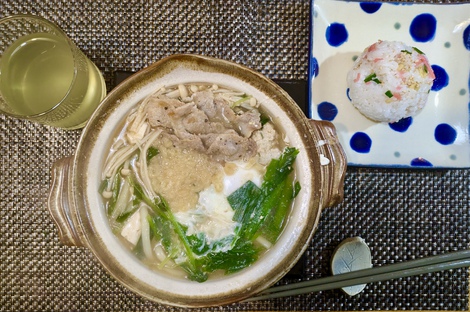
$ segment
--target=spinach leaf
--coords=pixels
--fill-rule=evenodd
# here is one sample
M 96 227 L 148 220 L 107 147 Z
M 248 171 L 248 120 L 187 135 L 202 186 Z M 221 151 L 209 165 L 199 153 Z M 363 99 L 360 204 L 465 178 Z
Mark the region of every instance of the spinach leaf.
M 275 202 L 260 231 L 260 235 L 264 237 L 269 241 L 274 244 L 281 233 L 284 226 L 286 220 L 286 216 L 289 210 L 291 203 L 292 199 L 296 197 L 296 196 L 300 190 L 300 183 L 296 182 L 294 185 L 290 179 L 286 179 L 278 188 L 279 196 L 278 200 Z
M 233 219 L 238 225 L 236 232 L 237 238 L 233 241 L 236 242 L 240 238 L 251 240 L 249 233 L 251 233 L 255 227 L 254 224 L 258 222 L 261 217 L 261 211 L 260 206 L 262 202 L 263 195 L 261 189 L 258 187 L 251 181 L 247 181 L 244 185 L 227 197 L 228 201 L 235 213 Z
M 254 239 L 261 226 L 265 224 L 271 211 L 275 211 L 271 221 L 273 221 L 275 216 L 276 225 L 273 225 L 272 233 L 274 233 L 273 238 L 279 236 L 280 228 L 276 233 L 275 229 L 281 227 L 293 196 L 293 187 L 288 185 L 289 176 L 293 169 L 293 164 L 299 151 L 295 148 L 287 147 L 279 159 L 273 159 L 268 166 L 260 189 L 251 181 L 246 182 L 243 186 L 234 192 L 227 198 L 235 213 L 234 218 L 240 225 L 237 229 L 236 233 L 237 237 L 234 240 L 234 245 L 240 240 L 246 240 L 250 241 Z
M 262 186 L 262 189 L 267 193 L 271 192 L 274 188 L 285 180 L 293 170 L 292 166 L 294 162 L 299 151 L 297 148 L 287 147 L 282 154 L 279 159 L 273 159 L 268 166 L 267 169 Z
M 218 252 L 210 253 L 206 256 L 205 271 L 212 272 L 216 270 L 224 270 L 228 274 L 238 271 L 250 265 L 255 262 L 258 258 L 259 250 L 255 248 L 251 241 L 245 241 L 239 243 L 230 249 L 225 252 Z
M 191 243 L 193 251 L 198 254 L 197 262 L 201 270 L 208 273 L 218 270 L 224 270 L 227 274 L 235 272 L 248 266 L 257 260 L 259 251 L 251 241 L 240 241 L 234 246 L 227 250 L 227 247 L 232 245 L 234 237 L 230 236 L 224 238 L 218 241 L 208 243 L 207 239 L 203 233 L 189 236 L 188 238 Z

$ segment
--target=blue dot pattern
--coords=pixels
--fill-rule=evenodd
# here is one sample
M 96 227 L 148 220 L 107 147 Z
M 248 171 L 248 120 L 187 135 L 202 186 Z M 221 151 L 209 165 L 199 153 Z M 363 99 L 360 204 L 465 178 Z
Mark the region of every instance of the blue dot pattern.
M 421 14 L 415 17 L 411 23 L 410 28 L 410 34 L 416 42 L 426 42 L 430 41 L 434 38 L 436 30 L 437 25 L 437 21 L 435 17 L 431 14 L 425 13 L 426 14 Z
M 378 2 L 374 3 L 375 2 L 361 2 L 360 5 L 361 9 L 365 12 L 369 14 L 372 14 L 378 11 L 380 8 L 382 4 L 383 3 Z
M 411 125 L 413 120 L 413 118 L 411 117 L 406 117 L 397 122 L 393 123 L 390 123 L 389 126 L 392 130 L 399 132 L 406 132 Z
M 311 70 L 310 75 L 311 77 L 315 77 L 318 76 L 319 72 L 319 65 L 317 60 L 315 57 L 311 59 L 310 70 Z
M 410 165 L 416 167 L 431 167 L 433 166 L 432 163 L 425 159 L 420 157 L 416 158 L 415 158 L 411 161 Z
M 436 77 L 431 88 L 432 91 L 439 91 L 445 87 L 448 86 L 449 82 L 449 77 L 445 69 L 437 65 L 431 65 L 432 68 Z
M 323 120 L 329 121 L 333 121 L 337 114 L 338 114 L 338 110 L 336 106 L 333 104 L 329 102 L 323 102 L 319 104 L 317 109 L 319 117 Z
M 351 148 L 355 151 L 359 153 L 369 153 L 372 145 L 372 141 L 368 135 L 366 133 L 362 132 L 357 132 L 351 137 L 350 144 Z
M 466 49 L 470 51 L 470 25 L 468 25 L 464 31 L 463 34 L 463 43 Z
M 438 11 L 432 10 L 418 12 L 412 19 L 408 21 L 409 25 L 408 33 L 411 39 L 401 39 L 406 43 L 413 45 L 410 40 L 419 43 L 431 43 L 436 40 L 443 40 L 439 37 L 436 37 L 436 32 L 438 28 L 438 20 L 442 20 L 442 17 Z M 349 31 L 354 31 L 354 29 L 349 29 L 348 19 L 337 18 L 335 14 L 335 20 L 326 25 L 326 29 L 325 38 L 329 46 L 336 48 L 341 46 L 348 41 L 349 35 Z M 457 138 L 458 131 L 449 123 L 445 123 L 446 119 L 443 117 L 433 126 L 428 131 L 434 129 L 434 138 L 435 142 L 443 146 L 454 144 Z M 349 133 L 354 132 L 349 141 L 350 147 L 354 153 L 365 154 L 370 153 L 373 142 L 371 135 L 375 132 L 368 133 L 368 129 L 359 131 L 351 129 Z M 343 106 L 327 101 L 320 100 L 316 110 L 319 118 L 323 120 L 342 122 L 345 115 L 338 115 Z M 437 92 L 445 88 L 450 84 L 449 75 L 446 69 L 440 63 L 439 65 L 433 64 L 432 67 L 435 77 L 431 91 Z M 382 10 L 389 10 L 384 6 L 388 5 L 381 2 L 359 2 L 359 8 L 367 15 L 372 15 Z M 388 124 L 389 128 L 393 131 L 399 133 L 406 133 L 409 129 L 413 129 L 413 117 L 407 117 L 397 122 Z M 410 158 L 409 166 L 414 167 L 434 167 L 433 163 L 417 154 L 415 158 Z M 317 77 L 320 71 L 322 63 L 312 56 L 311 58 L 310 73 L 311 77 Z M 463 47 L 470 52 L 470 24 L 461 32 Z M 398 17 L 396 22 L 392 24 L 395 31 L 404 32 L 401 28 L 396 26 L 407 23 Z M 468 89 L 460 89 L 459 95 L 468 94 L 464 91 L 470 90 L 470 75 L 468 81 Z M 448 40 L 443 46 L 447 49 L 453 48 L 457 45 L 451 45 Z M 350 102 L 349 92 L 349 88 L 346 88 L 346 96 Z M 455 160 L 458 158 L 453 153 L 450 159 Z M 439 62 L 439 59 L 430 59 L 431 62 Z M 395 151 L 395 157 L 401 154 Z M 470 102 L 468 102 L 468 110 L 470 110 Z M 393 39 L 380 38 L 384 40 L 391 40 Z M 448 63 L 442 62 L 446 67 Z M 467 129 L 470 131 L 470 124 Z
M 436 141 L 443 145 L 448 145 L 453 144 L 457 136 L 457 133 L 455 129 L 450 125 L 445 123 L 441 123 L 435 128 L 435 132 L 434 134 Z
M 336 23 L 332 23 L 331 25 L 327 27 L 326 32 L 326 39 L 330 46 L 336 47 L 340 46 L 345 42 L 347 41 L 348 37 L 348 33 L 346 28 L 344 24 Z

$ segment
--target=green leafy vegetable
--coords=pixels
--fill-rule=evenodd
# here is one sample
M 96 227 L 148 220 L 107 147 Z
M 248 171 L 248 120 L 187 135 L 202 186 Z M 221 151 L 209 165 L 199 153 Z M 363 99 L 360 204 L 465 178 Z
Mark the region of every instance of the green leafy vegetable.
M 270 121 L 270 118 L 267 116 L 263 114 L 261 114 L 260 119 L 261 125 L 263 126 Z
M 296 148 L 288 147 L 284 151 L 279 159 L 273 159 L 268 166 L 261 188 L 268 193 L 275 189 L 278 185 L 288 177 L 293 170 L 293 164 L 299 152 Z
M 161 232 L 161 227 L 157 226 L 157 221 L 150 215 L 147 216 L 147 222 L 148 220 L 151 236 L 151 238 L 155 238 L 157 239 L 162 237 Z M 157 218 L 158 216 L 154 217 Z
M 221 270 L 225 270 L 227 274 L 235 272 L 248 266 L 257 260 L 259 251 L 251 241 L 240 241 L 229 249 L 225 250 L 230 246 L 233 241 L 233 236 L 226 237 L 218 241 L 208 244 L 204 233 L 200 233 L 197 235 L 192 235 L 188 237 L 193 251 L 198 255 L 197 262 L 204 271 L 209 273 L 219 269 Z
M 262 197 L 263 197 L 261 189 L 256 186 L 252 181 L 247 181 L 244 185 L 231 194 L 227 199 L 235 213 L 234 214 L 233 220 L 239 224 L 238 231 L 238 236 L 249 236 L 248 233 L 250 224 L 255 223 L 260 217 L 260 209 Z
M 147 163 L 150 162 L 151 159 L 157 155 L 158 155 L 159 151 L 156 147 L 150 146 L 147 151 L 147 153 L 146 157 Z
M 121 175 L 119 173 L 114 175 L 113 181 L 112 196 L 108 203 L 107 208 L 108 215 L 111 215 L 114 210 L 116 204 L 118 199 L 121 187 L 122 181 Z
M 389 90 L 385 92 L 385 94 L 388 98 L 392 98 L 393 97 L 393 93 Z
M 132 177 L 128 178 L 134 190 L 130 208 L 119 216 L 117 221 L 122 222 L 135 212 L 142 203 L 151 208 L 147 219 L 150 230 L 150 238 L 160 240 L 167 257 L 179 265 L 188 275 L 189 279 L 200 282 L 206 281 L 210 273 L 217 270 L 223 270 L 228 274 L 243 269 L 256 261 L 262 248 L 253 243 L 257 235 L 265 235 L 270 241 L 274 243 L 282 230 L 292 199 L 296 196 L 300 189 L 300 183 L 293 183 L 290 175 L 293 170 L 293 164 L 299 151 L 294 148 L 286 148 L 280 158 L 272 160 L 268 166 L 261 187 L 256 186 L 253 182 L 249 181 L 229 196 L 228 200 L 234 210 L 234 219 L 239 225 L 234 234 L 214 242 L 210 242 L 204 233 L 187 235 L 187 228 L 178 222 L 164 198 L 160 196 L 154 199 L 149 198 L 140 184 Z M 119 173 L 114 178 L 113 198 L 108 203 L 111 210 L 111 203 L 117 200 L 122 179 Z M 141 238 L 133 250 L 139 258 L 144 256 Z
M 401 50 L 402 53 L 410 54 L 410 55 L 413 53 L 407 50 Z
M 135 211 L 137 211 L 138 207 L 134 206 L 133 207 L 133 208 L 129 210 L 124 212 L 117 217 L 116 220 L 118 223 L 122 223 L 126 221 L 130 216 L 132 216 Z
M 199 271 L 196 261 L 196 257 L 190 246 L 189 240 L 184 231 L 182 225 L 178 223 L 174 215 L 169 208 L 167 203 L 162 196 L 153 201 L 143 192 L 142 188 L 138 183 L 134 183 L 135 194 L 146 204 L 152 209 L 154 213 L 161 217 L 163 227 L 167 232 L 170 228 L 176 235 L 176 237 L 167 235 L 163 235 L 163 244 L 169 254 L 173 254 L 172 249 L 177 248 L 177 252 L 181 252 L 185 254 L 187 261 L 184 265 L 180 265 L 188 274 L 190 279 L 200 282 L 207 280 L 208 276 L 206 272 Z
M 272 243 L 275 243 L 282 231 L 285 221 L 292 199 L 296 197 L 300 190 L 300 183 L 296 182 L 294 185 L 288 178 L 279 188 L 280 190 L 279 199 L 273 207 L 264 224 L 260 231 L 262 236 Z
M 104 192 L 108 187 L 110 182 L 110 179 L 108 178 L 106 179 L 104 179 L 100 184 L 98 191 L 100 194 Z
M 138 242 L 137 243 L 132 250 L 135 255 L 136 255 L 138 259 L 142 259 L 141 260 L 145 258 L 145 255 L 143 249 L 142 238 L 139 238 Z
M 259 189 L 252 181 L 246 182 L 243 186 L 230 195 L 227 199 L 235 212 L 234 218 L 240 225 L 237 229 L 234 244 L 239 240 L 252 240 L 266 219 L 271 210 L 275 207 L 284 205 L 287 197 L 290 204 L 292 197 L 292 189 L 287 191 L 291 196 L 284 196 L 284 202 L 280 204 L 283 200 L 283 192 L 286 186 L 286 181 L 293 170 L 293 164 L 299 151 L 294 148 L 286 148 L 284 152 L 279 159 L 273 159 L 268 166 L 263 182 Z M 284 207 L 279 210 L 281 211 L 278 218 L 285 214 L 288 207 Z
M 255 262 L 258 258 L 258 250 L 253 246 L 252 242 L 245 242 L 247 241 L 239 243 L 229 250 L 225 252 L 218 252 L 210 253 L 205 257 L 208 261 L 204 264 L 205 268 L 208 272 L 212 272 L 216 270 L 225 270 L 227 274 L 233 273 L 242 269 L 250 265 Z

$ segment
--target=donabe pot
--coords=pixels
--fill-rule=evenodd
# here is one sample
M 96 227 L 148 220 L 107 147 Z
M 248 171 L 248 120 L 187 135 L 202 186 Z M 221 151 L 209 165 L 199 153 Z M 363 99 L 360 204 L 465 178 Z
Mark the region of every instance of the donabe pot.
M 75 155 L 61 159 L 52 168 L 53 181 L 48 202 L 48 208 L 58 228 L 61 241 L 67 245 L 83 246 L 89 248 L 100 262 L 112 276 L 129 289 L 153 301 L 176 306 L 193 307 L 211 306 L 227 304 L 245 299 L 274 284 L 290 270 L 308 246 L 318 223 L 322 209 L 342 201 L 346 160 L 332 124 L 328 122 L 308 120 L 296 103 L 276 84 L 259 73 L 231 62 L 197 55 L 175 55 L 166 58 L 140 71 L 127 79 L 108 94 L 84 128 Z M 296 176 L 302 188 L 296 199 L 284 230 L 276 244 L 253 265 L 236 273 L 202 283 L 172 277 L 150 270 L 125 248 L 111 230 L 99 189 L 104 161 L 113 140 L 130 110 L 160 87 L 194 82 L 219 84 L 254 96 L 261 104 L 266 112 L 275 118 L 293 146 L 300 150 L 295 163 Z

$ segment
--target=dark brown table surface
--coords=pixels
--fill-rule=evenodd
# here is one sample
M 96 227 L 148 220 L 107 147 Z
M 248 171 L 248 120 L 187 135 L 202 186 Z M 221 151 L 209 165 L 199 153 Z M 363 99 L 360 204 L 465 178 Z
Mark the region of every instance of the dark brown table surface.
M 196 53 L 234 61 L 252 68 L 273 79 L 293 81 L 300 95 L 299 100 L 306 95 L 305 83 L 308 71 L 309 18 L 310 4 L 308 0 L 259 0 L 248 1 L 226 0 L 147 1 L 127 0 L 70 1 L 66 0 L 20 1 L 0 0 L 0 17 L 22 13 L 40 15 L 58 24 L 100 69 L 105 77 L 108 90 L 112 89 L 122 72 L 134 72 L 166 56 L 177 53 Z M 1 175 L 0 200 L 0 311 L 175 311 L 179 309 L 153 303 L 131 292 L 114 280 L 101 266 L 87 248 L 61 246 L 54 224 L 47 211 L 45 203 L 51 182 L 50 169 L 53 163 L 62 157 L 74 154 L 81 130 L 66 131 L 0 116 Z M 329 276 L 329 260 L 335 247 L 346 237 L 361 236 L 370 245 L 374 265 L 376 266 L 469 248 L 470 234 L 470 177 L 468 169 L 435 170 L 369 168 L 349 167 L 345 181 L 345 198 L 341 204 L 324 210 L 316 234 L 297 269 L 279 282 L 280 284 Z M 370 284 L 359 296 L 349 297 L 339 290 L 328 291 L 267 301 L 208 308 L 213 311 L 359 310 L 469 310 L 469 273 L 467 268 Z

